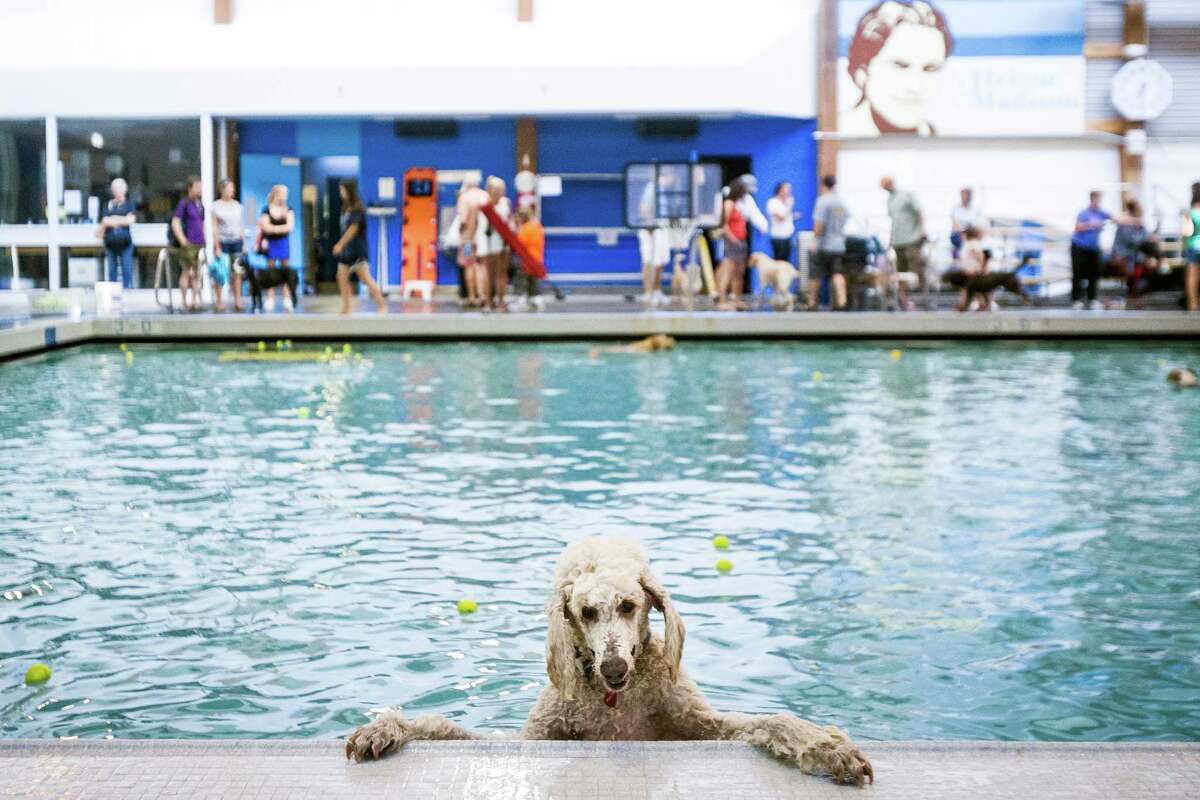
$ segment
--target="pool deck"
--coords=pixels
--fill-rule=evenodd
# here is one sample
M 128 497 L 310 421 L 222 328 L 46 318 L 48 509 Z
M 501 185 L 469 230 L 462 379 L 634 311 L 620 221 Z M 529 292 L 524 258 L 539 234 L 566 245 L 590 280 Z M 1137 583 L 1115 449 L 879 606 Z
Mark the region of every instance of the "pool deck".
M 863 750 L 873 762 L 878 783 L 861 790 L 799 773 L 742 744 L 713 742 L 696 743 L 470 742 L 416 743 L 380 763 L 349 764 L 338 741 L 102 741 L 0 740 L 0 798 L 47 798 L 238 798 L 339 798 L 394 797 L 416 800 L 466 799 L 543 800 L 662 798 L 740 800 L 870 797 L 879 800 L 965 798 L 976 800 L 1071 800 L 1105 798 L 1169 800 L 1200 797 L 1200 743 L 1103 744 L 947 742 L 861 742 Z
M 865 339 L 888 340 L 937 339 L 1087 339 L 1200 338 L 1200 314 L 1177 311 L 1121 311 L 1083 312 L 1060 309 L 1007 310 L 992 313 L 918 312 L 803 313 L 680 311 L 644 311 L 631 304 L 611 301 L 570 300 L 545 313 L 462 313 L 453 305 L 395 304 L 389 315 L 357 314 L 346 316 L 324 313 L 247 315 L 221 314 L 129 314 L 120 317 L 48 316 L 17 318 L 0 330 L 0 360 L 91 341 L 125 342 L 154 341 L 274 341 L 278 339 L 338 341 L 373 340 L 460 340 L 633 339 L 663 332 L 682 339 Z

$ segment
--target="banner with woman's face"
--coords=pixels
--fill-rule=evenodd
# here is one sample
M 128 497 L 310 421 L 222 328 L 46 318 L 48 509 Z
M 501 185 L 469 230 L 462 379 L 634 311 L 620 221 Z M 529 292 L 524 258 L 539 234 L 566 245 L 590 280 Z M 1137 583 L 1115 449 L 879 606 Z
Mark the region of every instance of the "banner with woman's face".
M 1084 131 L 1084 0 L 841 0 L 839 7 L 838 132 L 845 136 L 868 137 L 897 133 L 925 136 L 1075 135 Z

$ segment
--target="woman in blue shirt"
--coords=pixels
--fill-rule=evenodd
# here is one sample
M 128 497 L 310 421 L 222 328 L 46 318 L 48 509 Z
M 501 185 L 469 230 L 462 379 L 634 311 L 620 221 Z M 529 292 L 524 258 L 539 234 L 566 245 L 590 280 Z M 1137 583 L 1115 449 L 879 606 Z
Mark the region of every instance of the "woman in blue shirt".
M 100 221 L 100 234 L 105 247 L 108 281 L 117 281 L 118 265 L 120 270 L 120 278 L 123 288 L 131 288 L 132 280 L 132 255 L 134 249 L 131 236 L 130 227 L 136 220 L 134 205 L 127 199 L 127 182 L 121 178 L 115 178 L 111 184 L 112 198 L 106 205 L 104 214 Z

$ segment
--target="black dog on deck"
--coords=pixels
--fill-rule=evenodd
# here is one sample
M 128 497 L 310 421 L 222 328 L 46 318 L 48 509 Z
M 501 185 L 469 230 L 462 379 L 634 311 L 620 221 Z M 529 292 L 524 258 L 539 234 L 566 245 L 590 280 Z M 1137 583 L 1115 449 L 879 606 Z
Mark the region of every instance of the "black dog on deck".
M 262 290 L 280 286 L 284 286 L 288 294 L 293 309 L 298 306 L 297 297 L 298 275 L 295 269 L 288 267 L 269 267 L 264 269 L 247 268 L 247 278 L 250 284 L 251 302 L 251 313 L 263 312 Z
M 982 295 L 986 301 L 996 289 L 1002 288 L 1019 296 L 1026 305 L 1032 302 L 1021 283 L 1017 272 L 968 274 L 957 269 L 944 274 L 942 278 L 945 282 L 966 292 L 966 296 L 959 310 L 966 311 L 970 306 L 976 295 Z

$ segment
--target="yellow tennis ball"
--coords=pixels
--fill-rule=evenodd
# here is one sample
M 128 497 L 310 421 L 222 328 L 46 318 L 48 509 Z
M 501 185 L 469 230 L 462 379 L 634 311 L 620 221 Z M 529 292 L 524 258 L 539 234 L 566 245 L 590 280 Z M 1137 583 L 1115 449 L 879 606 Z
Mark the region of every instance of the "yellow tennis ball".
M 262 352 L 266 350 L 266 343 L 263 341 L 259 341 L 256 346 L 258 351 Z
M 41 685 L 49 681 L 52 675 L 52 671 L 50 667 L 43 663 L 37 663 L 30 667 L 25 674 L 24 681 L 27 686 L 34 686 Z
M 718 535 L 713 538 L 713 546 L 719 550 L 725 550 L 729 547 L 730 541 L 728 537 L 724 535 Z
M 412 353 L 404 353 L 402 356 L 402 361 L 406 363 L 412 362 L 413 358 Z
M 890 351 L 890 356 L 891 360 L 895 361 L 899 361 L 902 356 L 902 351 L 898 349 L 894 349 Z
M 296 409 L 297 415 L 302 419 L 307 419 L 310 415 L 310 409 L 307 407 L 300 407 Z
M 134 359 L 134 353 L 131 351 L 125 351 L 125 358 L 126 362 L 131 364 Z
M 815 383 L 819 383 L 823 381 L 824 376 L 821 371 L 814 371 L 811 376 L 811 380 Z
M 457 602 L 457 609 L 460 614 L 470 614 L 475 612 L 478 608 L 477 604 L 475 601 L 468 599 L 463 599 Z
M 275 345 L 275 349 L 278 350 L 282 350 L 284 349 L 284 345 L 282 340 L 276 340 Z
M 345 343 L 342 349 L 343 353 L 348 354 L 352 353 L 352 348 L 349 343 Z
M 728 572 L 732 570 L 733 566 L 732 562 L 727 559 L 722 558 L 717 561 L 716 568 L 719 572 Z
M 127 351 L 128 347 L 126 343 L 121 343 L 119 346 L 119 350 L 123 352 Z
M 356 362 L 360 362 L 363 358 L 361 353 L 355 353 L 354 355 L 354 359 Z
M 324 350 L 324 354 L 327 356 L 331 356 L 333 354 L 333 350 L 331 346 L 326 346 Z

